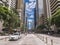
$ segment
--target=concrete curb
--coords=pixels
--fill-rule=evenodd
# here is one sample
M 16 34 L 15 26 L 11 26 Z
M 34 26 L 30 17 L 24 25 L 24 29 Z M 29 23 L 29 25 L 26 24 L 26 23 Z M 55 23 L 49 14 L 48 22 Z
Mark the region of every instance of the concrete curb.
M 3 40 L 9 38 L 7 37 L 4 37 L 0 38 L 0 40 Z

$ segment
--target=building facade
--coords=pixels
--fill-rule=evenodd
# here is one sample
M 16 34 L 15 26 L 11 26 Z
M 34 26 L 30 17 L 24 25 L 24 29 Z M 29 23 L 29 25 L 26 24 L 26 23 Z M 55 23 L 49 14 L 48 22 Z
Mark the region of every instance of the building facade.
M 58 12 L 59 9 L 60 11 L 60 0 L 43 0 L 44 4 L 43 2 L 44 6 L 44 13 L 46 17 L 46 18 L 50 18 L 52 15 L 56 15 Z M 57 31 L 56 28 L 55 24 L 51 26 L 52 27 L 53 26 L 54 28 L 55 33 Z
M 45 17 L 49 18 L 51 15 L 50 3 L 50 0 L 43 0 L 44 4 L 43 2 L 44 9 L 44 13 Z
M 50 2 L 51 14 L 52 15 L 56 14 L 56 13 L 60 8 L 60 0 L 52 0 L 54 1 L 50 0 Z
M 7 0 L 7 2 L 9 9 L 14 8 L 16 8 L 16 4 L 17 0 Z
M 22 28 L 24 21 L 24 5 L 23 0 L 17 0 L 16 4 L 17 2 L 16 7 L 16 8 L 19 13 L 20 19 L 21 23 L 20 21 L 20 28 Z
M 44 12 L 45 16 L 49 18 L 50 16 L 55 14 L 56 13 L 59 8 L 60 10 L 60 0 L 43 0 L 44 4 L 43 2 L 44 6 Z
M 39 14 L 38 18 L 39 16 L 38 25 L 44 24 L 44 11 L 43 4 L 43 0 L 38 0 L 38 8 Z

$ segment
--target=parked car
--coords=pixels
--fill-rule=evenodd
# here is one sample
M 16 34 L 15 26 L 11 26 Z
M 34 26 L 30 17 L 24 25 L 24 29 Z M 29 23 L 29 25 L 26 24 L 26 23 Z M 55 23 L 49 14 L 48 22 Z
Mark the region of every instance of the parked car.
M 10 35 L 9 38 L 10 41 L 13 40 L 11 41 L 16 40 L 20 39 L 20 34 L 18 33 L 14 33 Z

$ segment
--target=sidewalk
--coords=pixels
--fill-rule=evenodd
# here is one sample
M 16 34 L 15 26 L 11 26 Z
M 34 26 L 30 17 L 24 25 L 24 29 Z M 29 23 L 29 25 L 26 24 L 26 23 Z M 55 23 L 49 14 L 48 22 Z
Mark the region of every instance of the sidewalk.
M 44 42 L 48 45 L 60 45 L 60 37 L 54 37 L 49 35 L 43 34 L 36 34 L 37 36 L 38 37 Z
M 8 36 L 0 36 L 0 40 L 2 40 L 8 38 Z

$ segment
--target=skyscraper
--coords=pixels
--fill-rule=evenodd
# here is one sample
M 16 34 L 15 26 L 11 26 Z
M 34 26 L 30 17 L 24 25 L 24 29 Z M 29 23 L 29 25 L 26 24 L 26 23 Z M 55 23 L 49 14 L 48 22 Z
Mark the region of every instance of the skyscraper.
M 59 9 L 60 9 L 60 0 L 44 0 L 44 12 L 47 18 L 48 16 L 49 20 L 52 15 L 56 15 L 57 14 Z M 50 27 L 52 27 L 53 28 L 54 26 L 54 30 L 52 31 L 57 32 L 56 28 L 55 30 L 56 26 L 55 24 L 53 25 L 51 25 L 50 21 L 49 23 Z
M 36 0 L 36 18 L 35 16 L 36 20 L 35 19 L 36 23 L 36 28 L 39 24 L 39 5 L 38 7 L 39 3 L 39 0 Z
M 51 12 L 50 5 L 50 0 L 43 0 L 44 12 L 45 17 L 48 18 L 51 16 Z
M 44 9 L 43 4 L 43 0 L 38 0 L 38 9 L 39 13 L 38 11 L 39 15 L 38 17 L 39 21 L 38 19 L 38 25 L 44 24 Z
M 12 8 L 16 8 L 16 1 L 18 0 L 7 0 L 7 2 L 9 9 Z
M 50 18 L 48 17 L 52 17 L 50 16 L 56 14 L 56 13 L 60 8 L 60 0 L 43 0 L 44 4 L 43 2 L 44 6 L 44 13 L 45 17 Z
M 52 0 L 54 1 L 50 0 L 50 2 L 51 14 L 52 15 L 56 14 L 56 13 L 60 8 L 60 0 Z
M 22 27 L 24 22 L 24 5 L 23 0 L 17 0 L 16 3 L 16 8 L 19 13 L 20 18 L 21 22 L 20 23 L 20 27 Z

